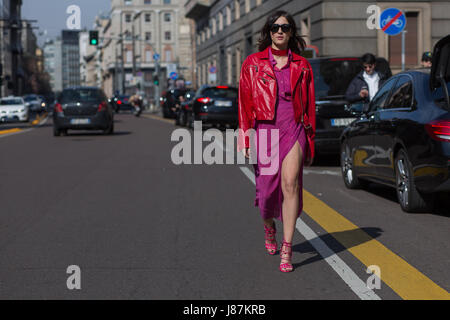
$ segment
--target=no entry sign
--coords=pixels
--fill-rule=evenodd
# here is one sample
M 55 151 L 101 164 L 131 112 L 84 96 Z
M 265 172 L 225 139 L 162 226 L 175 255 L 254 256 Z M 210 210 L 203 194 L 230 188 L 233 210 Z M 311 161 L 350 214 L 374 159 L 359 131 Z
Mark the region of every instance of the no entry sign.
M 393 36 L 398 34 L 405 28 L 406 24 L 406 17 L 403 11 L 399 9 L 395 8 L 388 8 L 381 13 L 380 18 L 380 26 L 383 31 L 387 34 Z

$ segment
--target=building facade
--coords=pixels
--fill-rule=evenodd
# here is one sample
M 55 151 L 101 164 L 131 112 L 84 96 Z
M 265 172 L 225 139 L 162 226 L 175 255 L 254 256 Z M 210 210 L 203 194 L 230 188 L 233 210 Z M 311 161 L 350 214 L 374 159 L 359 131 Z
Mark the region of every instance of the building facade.
M 111 10 L 108 23 L 103 23 L 98 27 L 102 51 L 101 55 L 103 84 L 105 92 L 111 96 L 115 91 L 130 94 L 139 89 L 145 96 L 151 100 L 155 98 L 154 77 L 159 67 L 159 90 L 164 90 L 168 84 L 167 79 L 170 72 L 176 72 L 179 77 L 183 77 L 187 81 L 192 81 L 192 55 L 190 27 L 190 21 L 185 17 L 184 8 L 184 0 L 111 0 Z M 155 60 L 155 55 L 159 55 L 159 59 Z
M 62 80 L 62 89 L 73 86 L 80 86 L 80 61 L 79 38 L 79 31 L 73 30 L 63 30 L 61 37 L 61 58 Z
M 376 5 L 382 10 L 392 7 L 399 8 L 405 12 L 407 20 L 406 31 L 406 68 L 419 67 L 422 52 L 432 50 L 434 43 L 450 32 L 450 1 L 354 1 L 284 0 L 187 0 L 185 4 L 186 16 L 195 22 L 195 34 L 193 45 L 195 49 L 195 69 L 197 86 L 206 83 L 219 83 L 237 86 L 242 63 L 248 55 L 257 51 L 257 43 L 260 31 L 269 14 L 277 10 L 284 10 L 290 13 L 296 21 L 299 33 L 303 36 L 307 44 L 318 52 L 319 56 L 360 56 L 367 52 L 386 58 L 389 62 L 394 73 L 401 71 L 401 35 L 389 37 L 381 30 L 367 28 L 367 22 L 370 17 L 369 6 Z
M 0 0 L 0 75 L 1 79 L 0 84 L 0 96 L 19 95 L 22 93 L 23 87 L 24 73 L 21 64 L 21 56 L 22 52 L 21 35 L 22 24 L 21 17 L 21 12 L 22 0 Z

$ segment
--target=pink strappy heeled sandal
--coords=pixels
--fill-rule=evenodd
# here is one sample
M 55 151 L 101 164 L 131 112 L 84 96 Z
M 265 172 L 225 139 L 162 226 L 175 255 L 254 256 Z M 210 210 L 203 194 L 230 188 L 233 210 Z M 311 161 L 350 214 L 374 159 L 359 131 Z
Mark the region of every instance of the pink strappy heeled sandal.
M 277 244 L 275 236 L 276 232 L 275 222 L 273 225 L 273 228 L 267 227 L 264 223 L 265 237 L 265 241 L 266 239 L 265 246 L 265 247 L 268 253 L 272 255 L 274 255 L 276 253 L 277 249 Z
M 291 262 L 292 254 L 292 243 L 286 242 L 283 238 L 283 242 L 280 250 L 281 250 L 280 254 L 281 258 L 281 262 L 285 261 L 289 261 L 284 263 L 280 263 L 280 267 L 279 268 L 281 272 L 292 272 L 293 270 L 293 266 Z

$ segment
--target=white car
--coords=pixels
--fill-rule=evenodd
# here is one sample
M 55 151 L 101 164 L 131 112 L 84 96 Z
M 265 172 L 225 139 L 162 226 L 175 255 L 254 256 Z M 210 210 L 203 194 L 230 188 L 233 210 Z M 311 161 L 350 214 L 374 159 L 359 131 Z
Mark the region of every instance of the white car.
M 14 121 L 29 122 L 29 108 L 25 105 L 25 101 L 20 97 L 6 97 L 0 99 L 0 122 Z

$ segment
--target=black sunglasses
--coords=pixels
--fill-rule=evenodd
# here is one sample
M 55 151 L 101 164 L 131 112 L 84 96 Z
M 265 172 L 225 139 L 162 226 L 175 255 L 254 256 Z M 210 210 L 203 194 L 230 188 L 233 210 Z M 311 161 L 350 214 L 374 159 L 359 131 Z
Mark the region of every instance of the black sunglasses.
M 286 33 L 290 31 L 291 29 L 291 25 L 289 24 L 283 24 L 281 25 L 277 24 L 273 24 L 270 29 L 271 32 L 274 33 L 278 32 L 279 28 L 281 27 L 282 32 Z

